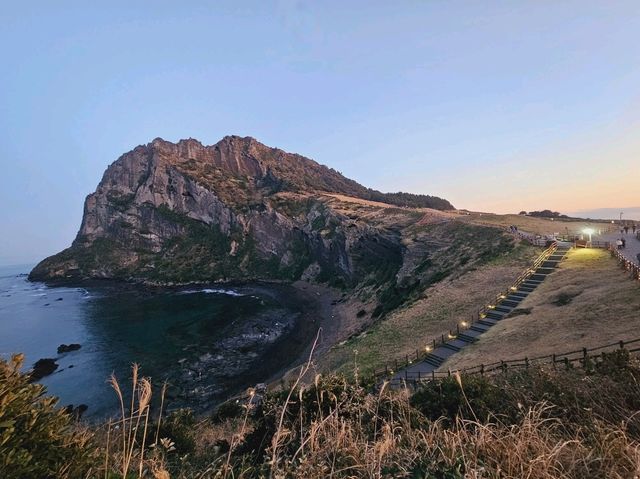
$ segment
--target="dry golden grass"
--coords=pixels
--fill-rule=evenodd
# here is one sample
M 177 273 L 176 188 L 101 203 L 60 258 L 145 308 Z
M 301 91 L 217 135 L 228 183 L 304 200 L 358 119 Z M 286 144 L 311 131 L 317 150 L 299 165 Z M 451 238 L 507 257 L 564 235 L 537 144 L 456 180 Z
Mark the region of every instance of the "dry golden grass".
M 504 319 L 480 337 L 479 341 L 465 348 L 443 364 L 441 370 L 460 369 L 485 363 L 566 352 L 584 347 L 589 348 L 612 342 L 640 337 L 640 285 L 630 279 L 606 251 L 595 249 L 573 249 L 557 270 L 553 273 L 519 305 L 519 309 L 531 308 L 531 314 Z M 555 304 L 564 297 L 571 301 L 564 305 Z
M 328 193 L 324 193 L 322 196 L 333 198 L 342 203 L 347 203 L 373 207 L 376 208 L 387 209 L 392 208 L 402 208 L 396 205 L 351 197 L 345 195 Z M 409 211 L 417 211 L 422 213 L 426 213 L 443 218 L 453 218 L 458 216 L 456 212 L 438 210 L 430 208 L 412 208 L 408 207 L 403 209 Z
M 547 235 L 556 233 L 561 234 L 580 234 L 584 228 L 590 227 L 596 230 L 602 229 L 603 231 L 612 226 L 609 222 L 603 221 L 596 222 L 582 221 L 572 221 L 543 218 L 512 214 L 501 215 L 490 213 L 474 213 L 468 215 L 459 217 L 460 221 L 464 221 L 491 226 L 497 226 L 506 229 L 511 225 L 515 225 L 522 231 L 543 235 Z
M 557 418 L 558 409 L 543 402 L 522 409 L 516 422 L 505 422 L 496 415 L 482 421 L 465 419 L 463 415 L 427 422 L 411 404 L 407 391 L 395 392 L 382 387 L 379 393 L 371 394 L 357 387 L 337 384 L 332 378 L 319 386 L 318 380 L 306 390 L 298 390 L 298 404 L 274 405 L 274 413 L 287 421 L 280 421 L 276 434 L 281 441 L 267 450 L 270 460 L 265 466 L 236 468 L 236 477 L 339 478 L 429 477 L 472 478 L 530 478 L 534 479 L 583 478 L 631 478 L 639 471 L 640 455 L 638 444 L 625 428 L 604 418 L 592 417 L 588 425 L 568 424 Z M 466 379 L 458 377 L 460 392 L 465 397 Z M 471 403 L 466 403 L 474 417 Z M 331 390 L 345 392 L 334 395 Z
M 334 347 L 318 360 L 322 370 L 348 373 L 352 371 L 357 352 L 357 365 L 365 376 L 376 370 L 383 369 L 385 364 L 406 355 L 415 356 L 417 350 L 421 350 L 435 338 L 454 329 L 460 321 L 467 320 L 477 311 L 478 307 L 493 299 L 500 291 L 507 289 L 522 271 L 541 250 L 521 244 L 513 252 L 454 279 L 447 279 L 426 290 L 419 299 L 407 306 L 397 310 L 356 338 Z

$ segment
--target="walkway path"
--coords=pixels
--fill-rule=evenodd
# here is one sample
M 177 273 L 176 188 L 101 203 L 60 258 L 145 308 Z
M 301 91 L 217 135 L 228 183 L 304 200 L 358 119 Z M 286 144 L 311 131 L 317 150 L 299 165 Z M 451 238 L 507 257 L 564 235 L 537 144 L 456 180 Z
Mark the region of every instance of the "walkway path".
M 524 299 L 542 283 L 547 276 L 552 273 L 564 258 L 571 247 L 572 243 L 559 243 L 557 249 L 540 264 L 538 268 L 531 272 L 512 292 L 505 296 L 467 329 L 461 332 L 455 337 L 431 351 L 423 360 L 409 366 L 402 370 L 395 373 L 391 380 L 392 383 L 398 383 L 404 380 L 417 380 L 429 378 L 444 362 L 448 358 L 466 346 L 475 341 L 481 335 L 507 316 Z
M 620 238 L 624 238 L 626 242 L 626 247 L 620 251 L 627 259 L 637 265 L 640 265 L 638 261 L 637 255 L 640 254 L 640 241 L 636 236 L 632 234 L 630 229 L 629 234 L 611 233 L 600 235 L 593 235 L 592 240 L 595 241 L 609 241 L 615 245 L 616 240 Z

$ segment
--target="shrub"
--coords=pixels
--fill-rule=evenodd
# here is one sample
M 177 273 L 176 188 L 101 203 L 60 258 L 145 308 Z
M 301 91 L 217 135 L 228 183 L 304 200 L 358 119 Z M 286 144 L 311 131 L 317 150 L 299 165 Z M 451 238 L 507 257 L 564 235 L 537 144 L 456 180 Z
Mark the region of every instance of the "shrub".
M 24 360 L 23 355 L 15 355 L 8 362 L 0 359 L 0 476 L 5 479 L 20 478 L 68 478 L 83 477 L 89 473 L 96 449 L 91 444 L 92 436 L 75 425 L 70 415 L 57 408 L 57 398 L 44 395 L 46 388 L 40 384 L 29 384 L 29 376 L 19 372 Z
M 464 375 L 460 380 L 455 376 L 448 377 L 441 380 L 428 382 L 413 395 L 410 402 L 413 407 L 432 420 L 436 420 L 440 418 L 445 418 L 452 423 L 458 416 L 469 419 L 485 420 L 491 415 L 508 413 L 511 409 L 502 390 L 485 377 L 480 376 Z M 464 382 L 464 389 L 460 386 Z

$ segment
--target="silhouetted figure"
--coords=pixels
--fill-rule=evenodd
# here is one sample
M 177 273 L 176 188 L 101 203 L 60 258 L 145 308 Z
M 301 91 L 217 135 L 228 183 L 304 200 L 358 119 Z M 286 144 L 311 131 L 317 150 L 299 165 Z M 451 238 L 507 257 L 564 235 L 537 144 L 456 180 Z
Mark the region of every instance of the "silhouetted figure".
M 621 239 L 617 239 L 619 240 L 616 240 L 616 245 L 618 250 L 622 249 L 622 247 L 623 243 Z
M 624 228 L 625 234 L 628 234 L 629 226 L 625 226 Z
M 626 240 L 623 238 L 621 238 L 622 246 L 623 249 L 626 248 Z
M 635 234 L 636 232 L 636 226 L 634 223 L 632 226 L 632 233 Z

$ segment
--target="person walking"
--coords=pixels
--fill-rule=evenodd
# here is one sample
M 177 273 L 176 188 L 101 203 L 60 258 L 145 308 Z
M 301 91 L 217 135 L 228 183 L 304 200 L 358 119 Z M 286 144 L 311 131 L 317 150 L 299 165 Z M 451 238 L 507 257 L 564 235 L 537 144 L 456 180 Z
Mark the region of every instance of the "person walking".
M 635 222 L 632 226 L 632 232 L 635 236 L 636 230 L 636 226 Z
M 626 242 L 625 238 L 621 238 L 622 245 L 622 249 L 625 249 L 626 247 Z
M 628 234 L 629 227 L 630 226 L 626 225 L 624 227 L 625 234 Z
M 622 249 L 622 247 L 623 243 L 621 239 L 617 239 L 619 240 L 616 240 L 616 245 L 618 250 Z

